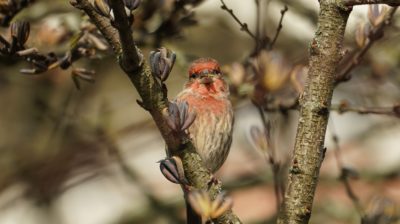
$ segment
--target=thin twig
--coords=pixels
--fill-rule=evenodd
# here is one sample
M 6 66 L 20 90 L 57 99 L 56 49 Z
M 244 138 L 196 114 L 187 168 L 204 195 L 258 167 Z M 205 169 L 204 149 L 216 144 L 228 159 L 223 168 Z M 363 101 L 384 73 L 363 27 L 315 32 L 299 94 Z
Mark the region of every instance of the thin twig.
M 232 9 L 228 8 L 224 1 L 225 0 L 220 0 L 222 5 L 221 8 L 222 9 L 228 12 L 236 22 L 240 25 L 241 29 L 240 30 L 245 32 L 252 38 L 257 42 L 258 42 L 258 40 L 256 36 L 250 31 L 247 24 L 240 21 L 240 20 L 234 13 Z
M 259 49 L 260 47 L 260 27 L 261 17 L 261 13 L 260 0 L 254 0 L 256 5 L 256 28 L 255 26 L 256 32 L 256 40 L 257 38 L 256 45 L 256 49 Z
M 387 4 L 391 6 L 398 6 L 400 5 L 400 1 L 398 0 L 342 0 L 344 1 L 344 5 L 347 6 L 363 5 L 366 4 Z
M 334 149 L 334 153 L 338 168 L 339 169 L 341 173 L 339 179 L 339 180 L 343 182 L 346 192 L 353 204 L 361 218 L 362 220 L 365 216 L 365 212 L 364 209 L 361 204 L 359 199 L 352 188 L 350 184 L 349 179 L 348 169 L 346 169 L 343 163 L 341 153 L 339 141 L 338 135 L 337 137 L 334 126 L 332 120 L 333 120 L 331 117 L 331 122 L 330 127 L 332 134 L 332 139 L 334 143 L 335 147 Z
M 100 127 L 97 131 L 99 137 L 107 147 L 110 153 L 115 159 L 120 168 L 128 179 L 130 181 L 141 190 L 141 192 L 151 204 L 151 207 L 155 208 L 161 214 L 168 218 L 170 222 L 176 223 L 180 222 L 176 215 L 176 210 L 172 207 L 161 201 L 151 192 L 149 191 L 148 187 L 143 184 L 143 181 L 141 181 L 138 173 L 132 168 L 129 165 L 124 158 L 120 150 L 115 142 L 112 137 L 107 134 L 104 129 Z
M 332 105 L 330 108 L 331 111 L 337 111 L 338 113 L 353 112 L 364 115 L 367 114 L 372 114 L 383 115 L 399 117 L 400 119 L 400 110 L 399 105 L 395 105 L 391 107 L 362 107 L 360 106 L 356 107 L 347 105 L 347 103 L 341 103 L 343 104 L 336 105 Z
M 268 147 L 267 151 L 268 157 L 269 157 L 267 161 L 270 163 L 272 169 L 274 184 L 274 191 L 276 199 L 276 208 L 278 213 L 282 201 L 283 195 L 283 189 L 280 188 L 279 179 L 279 173 L 280 165 L 276 160 L 276 156 L 274 147 L 271 143 L 271 139 L 270 134 L 271 130 L 271 126 L 270 122 L 266 119 L 263 109 L 261 106 L 255 105 L 257 108 L 261 118 L 266 135 L 265 136 L 267 139 Z
M 375 28 L 370 30 L 369 34 L 368 35 L 368 41 L 366 45 L 355 54 L 354 54 L 353 58 L 348 60 L 349 62 L 338 73 L 335 83 L 337 85 L 350 79 L 350 72 L 359 64 L 363 57 L 375 42 L 383 37 L 383 32 L 384 28 L 390 25 L 392 20 L 393 16 L 397 9 L 397 7 L 393 7 L 387 12 L 385 20 L 381 23 Z
M 272 50 L 273 46 L 277 40 L 278 37 L 283 26 L 282 25 L 283 19 L 285 14 L 288 10 L 288 8 L 286 4 L 283 9 L 280 11 L 281 15 L 275 35 L 269 46 L 270 50 L 271 48 Z

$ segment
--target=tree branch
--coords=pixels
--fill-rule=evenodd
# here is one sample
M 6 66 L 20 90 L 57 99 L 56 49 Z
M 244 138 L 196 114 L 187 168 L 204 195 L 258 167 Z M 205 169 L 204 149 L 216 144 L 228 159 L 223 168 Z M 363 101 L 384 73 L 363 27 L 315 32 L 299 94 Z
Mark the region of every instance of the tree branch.
M 337 165 L 340 172 L 339 180 L 342 182 L 345 188 L 347 194 L 350 200 L 351 200 L 361 219 L 362 220 L 363 220 L 365 216 L 365 212 L 363 206 L 362 206 L 358 197 L 351 186 L 349 179 L 351 175 L 351 170 L 345 167 L 342 160 L 341 150 L 340 148 L 339 139 L 333 127 L 332 130 L 332 139 L 334 143 L 334 153 Z M 331 121 L 332 123 L 332 118 Z
M 187 138 L 182 139 L 180 135 L 171 129 L 164 118 L 164 114 L 168 112 L 167 110 L 169 102 L 167 98 L 167 93 L 164 86 L 154 77 L 147 62 L 141 57 L 141 53 L 134 43 L 127 17 L 124 10 L 122 0 L 116 0 L 110 1 L 115 16 L 114 27 L 112 27 L 110 22 L 104 17 L 97 14 L 94 9 L 87 0 L 74 0 L 73 5 L 85 11 L 92 21 L 106 38 L 110 45 L 112 45 L 122 68 L 128 76 L 143 100 L 140 104 L 151 114 L 165 141 L 168 149 L 168 155 L 175 155 L 180 157 L 183 163 L 185 175 L 191 186 L 197 189 L 202 189 L 208 192 L 213 201 L 222 190 L 222 183 L 214 183 L 210 186 L 209 182 L 212 178 L 212 174 L 204 166 L 191 141 Z M 229 209 L 225 214 L 215 220 L 218 223 L 241 223 L 238 217 Z
M 282 25 L 283 19 L 285 14 L 288 10 L 288 8 L 286 4 L 283 9 L 280 11 L 281 15 L 275 35 L 273 39 L 270 44 L 270 48 L 272 48 L 276 41 L 278 37 L 283 26 Z
M 395 105 L 391 107 L 354 107 L 350 106 L 346 103 L 341 103 L 343 104 L 336 105 L 332 105 L 330 108 L 331 111 L 337 111 L 338 113 L 353 112 L 364 115 L 364 114 L 368 114 L 385 115 L 399 117 L 400 119 L 400 107 L 399 105 Z
M 224 1 L 225 0 L 220 0 L 222 5 L 221 8 L 222 9 L 228 12 L 235 21 L 239 24 L 241 28 L 240 29 L 245 32 L 253 39 L 258 43 L 258 39 L 257 38 L 249 29 L 247 24 L 246 23 L 242 23 L 238 17 L 233 13 L 233 10 L 228 8 Z
M 393 7 L 387 12 L 384 21 L 382 22 L 376 27 L 370 30 L 368 34 L 368 40 L 366 44 L 356 53 L 354 55 L 349 61 L 338 73 L 335 84 L 337 85 L 350 79 L 350 72 L 359 64 L 363 57 L 366 53 L 372 46 L 375 42 L 383 37 L 383 34 L 384 28 L 390 25 L 395 12 L 396 12 L 397 8 L 398 7 Z
M 131 74 L 132 73 L 136 73 L 142 65 L 142 57 L 143 57 L 137 48 L 132 36 L 132 32 L 131 27 L 129 24 L 128 16 L 126 15 L 125 8 L 123 1 L 114 0 L 110 2 L 110 6 L 114 14 L 115 20 L 112 24 L 117 28 L 121 45 L 122 51 L 116 57 L 120 57 L 119 60 L 121 64 L 122 69 L 127 73 Z
M 400 0 L 343 0 L 344 5 L 347 6 L 363 5 L 366 4 L 386 4 L 392 6 L 400 6 Z
M 350 13 L 350 8 L 339 6 L 336 1 L 328 0 L 320 0 L 320 12 L 318 22 L 318 27 L 309 49 L 310 55 L 310 67 L 306 86 L 304 92 L 299 100 L 300 106 L 300 115 L 292 161 L 288 177 L 288 183 L 283 204 L 280 210 L 277 224 L 298 223 L 308 223 L 311 213 L 314 195 L 318 180 L 319 171 L 324 157 L 325 150 L 324 145 L 324 139 L 328 121 L 329 109 L 334 87 L 335 76 L 336 68 L 341 58 L 340 53 L 342 46 L 345 29 L 348 17 Z

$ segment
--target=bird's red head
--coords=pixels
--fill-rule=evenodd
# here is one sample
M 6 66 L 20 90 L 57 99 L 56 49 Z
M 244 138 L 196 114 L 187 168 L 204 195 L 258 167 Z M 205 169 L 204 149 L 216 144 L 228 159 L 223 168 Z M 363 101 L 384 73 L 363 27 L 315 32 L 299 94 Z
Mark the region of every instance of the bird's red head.
M 219 64 L 215 59 L 209 58 L 201 58 L 194 61 L 189 68 L 189 80 L 186 85 L 186 87 L 203 94 L 218 93 L 227 91 L 227 87 L 225 82 L 222 77 Z
M 200 77 L 203 74 L 219 74 L 220 72 L 220 68 L 219 64 L 215 59 L 209 58 L 201 58 L 199 59 L 198 59 L 193 62 L 192 63 L 189 69 L 189 77 L 192 78 L 196 78 L 196 76 Z

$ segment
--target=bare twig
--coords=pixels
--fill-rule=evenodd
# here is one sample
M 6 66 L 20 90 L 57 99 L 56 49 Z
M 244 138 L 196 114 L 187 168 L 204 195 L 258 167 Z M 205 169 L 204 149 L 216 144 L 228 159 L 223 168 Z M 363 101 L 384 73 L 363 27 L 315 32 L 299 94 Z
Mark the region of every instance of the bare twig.
M 368 41 L 365 46 L 356 53 L 343 68 L 338 73 L 335 84 L 337 85 L 350 79 L 350 72 L 359 64 L 363 57 L 366 53 L 376 41 L 383 37 L 383 32 L 384 28 L 390 25 L 392 20 L 393 16 L 397 9 L 397 7 L 392 7 L 387 13 L 385 17 L 385 20 L 376 27 L 375 28 L 370 30 L 368 34 Z
M 111 155 L 113 156 L 123 172 L 124 172 L 125 176 L 140 189 L 142 193 L 156 210 L 169 219 L 170 222 L 175 223 L 181 222 L 176 216 L 177 211 L 165 203 L 161 201 L 153 194 L 148 190 L 147 186 L 144 185 L 136 171 L 130 167 L 125 160 L 120 150 L 112 138 L 106 133 L 104 129 L 100 127 L 97 131 L 99 137 L 107 147 Z
M 221 8 L 222 9 L 228 12 L 231 16 L 240 26 L 242 31 L 246 32 L 246 33 L 258 43 L 258 39 L 257 38 L 249 29 L 247 24 L 240 21 L 240 20 L 234 13 L 232 9 L 228 8 L 224 1 L 225 0 L 220 0 L 222 5 Z
M 260 0 L 254 0 L 256 5 L 256 35 L 255 35 L 257 40 L 259 40 L 256 43 L 256 49 L 258 49 L 260 48 L 259 44 L 260 46 L 260 33 L 261 35 L 260 29 L 261 17 L 261 13 Z
M 276 41 L 278 37 L 283 26 L 282 25 L 283 19 L 285 14 L 288 10 L 288 8 L 286 4 L 283 9 L 280 11 L 281 15 L 275 35 L 269 46 L 272 50 L 272 48 Z
M 279 162 L 276 161 L 275 149 L 271 142 L 270 131 L 271 133 L 271 125 L 269 121 L 268 122 L 266 118 L 262 107 L 258 105 L 255 105 L 257 108 L 261 118 L 266 135 L 268 147 L 267 150 L 268 157 L 267 161 L 269 162 L 272 169 L 274 185 L 274 191 L 276 199 L 276 208 L 278 213 L 282 201 L 284 188 L 283 190 L 280 186 L 279 174 L 280 166 Z
M 332 105 L 330 108 L 331 111 L 336 111 L 340 113 L 351 112 L 353 112 L 364 115 L 365 114 L 370 114 L 385 115 L 399 117 L 400 119 L 400 110 L 398 105 L 397 105 L 390 107 L 356 107 L 347 105 L 347 103 L 341 103 L 343 104 L 336 105 Z
M 362 220 L 365 216 L 365 212 L 363 207 L 361 204 L 359 199 L 352 188 L 350 184 L 349 177 L 349 171 L 344 165 L 342 159 L 339 141 L 338 135 L 337 137 L 333 124 L 331 123 L 330 128 L 332 132 L 332 139 L 334 143 L 335 146 L 334 151 L 335 158 L 337 163 L 338 169 L 340 169 L 340 175 L 339 180 L 343 182 L 346 192 L 353 204 L 361 218 Z M 332 122 L 332 117 L 331 120 Z
M 398 0 L 343 0 L 344 5 L 347 6 L 361 5 L 366 4 L 386 4 L 392 6 L 398 6 L 400 5 L 400 1 Z

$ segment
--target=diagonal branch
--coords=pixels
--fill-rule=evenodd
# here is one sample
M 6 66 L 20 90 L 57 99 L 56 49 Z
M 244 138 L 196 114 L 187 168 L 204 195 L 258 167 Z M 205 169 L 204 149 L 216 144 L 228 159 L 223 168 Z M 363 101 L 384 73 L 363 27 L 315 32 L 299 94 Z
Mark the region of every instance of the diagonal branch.
M 286 4 L 283 9 L 280 11 L 281 15 L 275 35 L 273 39 L 270 44 L 270 48 L 272 48 L 276 41 L 278 37 L 283 26 L 282 27 L 283 19 L 285 14 L 288 10 L 288 8 Z
M 359 64 L 363 57 L 376 41 L 382 38 L 384 29 L 385 28 L 390 25 L 394 15 L 397 9 L 397 7 L 393 7 L 388 11 L 385 17 L 384 21 L 383 21 L 376 27 L 370 30 L 368 34 L 368 41 L 365 45 L 365 46 L 360 49 L 338 73 L 335 84 L 337 85 L 350 79 L 350 72 Z
M 280 209 L 277 224 L 299 224 L 308 223 L 311 215 L 314 195 L 318 181 L 319 171 L 325 154 L 324 141 L 329 115 L 329 109 L 333 93 L 336 68 L 340 60 L 340 54 L 343 41 L 346 24 L 351 10 L 346 7 L 340 7 L 336 1 L 328 0 L 320 0 L 320 10 L 317 30 L 309 48 L 309 69 L 306 87 L 299 100 L 300 110 L 300 114 L 293 154 L 292 164 L 289 170 L 288 181 L 283 204 Z
M 125 72 L 130 73 L 136 73 L 142 65 L 142 56 L 137 48 L 132 36 L 132 32 L 131 27 L 129 24 L 128 16 L 126 15 L 125 8 L 123 1 L 114 0 L 110 1 L 110 6 L 113 12 L 115 17 L 115 21 L 113 21 L 113 25 L 117 28 L 121 45 L 122 51 L 117 56 L 122 58 L 119 59 L 122 68 Z
M 222 9 L 228 12 L 231 16 L 240 26 L 241 31 L 243 31 L 247 33 L 250 37 L 256 41 L 256 44 L 258 41 L 257 36 L 253 34 L 249 29 L 247 24 L 240 21 L 240 20 L 234 13 L 232 9 L 228 8 L 224 1 L 225 0 L 220 0 L 222 5 L 221 8 Z
M 183 138 L 171 129 L 164 118 L 164 114 L 169 112 L 167 110 L 169 103 L 165 86 L 159 83 L 152 73 L 148 64 L 142 57 L 140 52 L 134 42 L 131 31 L 122 0 L 110 0 L 115 19 L 112 27 L 110 22 L 105 17 L 99 16 L 87 0 L 72 0 L 74 6 L 83 10 L 106 38 L 110 45 L 112 45 L 122 68 L 128 76 L 140 95 L 143 101 L 139 104 L 150 113 L 161 133 L 166 143 L 168 150 L 168 154 L 179 156 L 182 161 L 186 177 L 192 187 L 198 189 L 202 189 L 207 191 L 213 201 L 221 192 L 222 188 L 221 182 L 209 184 L 213 177 L 211 173 L 204 166 L 191 141 L 187 138 Z M 218 223 L 241 223 L 238 217 L 230 209 L 225 214 L 215 220 Z

